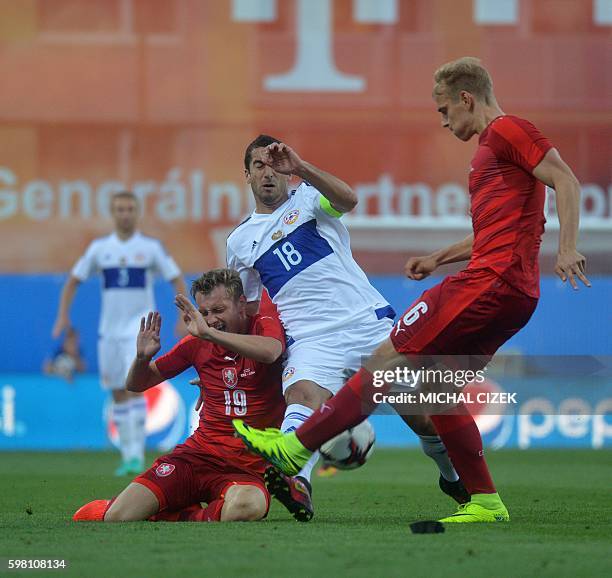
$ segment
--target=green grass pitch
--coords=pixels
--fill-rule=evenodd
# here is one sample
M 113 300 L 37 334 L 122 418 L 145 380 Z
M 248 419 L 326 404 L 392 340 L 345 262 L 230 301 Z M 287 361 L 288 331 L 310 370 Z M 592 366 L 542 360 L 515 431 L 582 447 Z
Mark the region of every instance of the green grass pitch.
M 118 456 L 107 453 L 5 453 L 0 456 L 0 558 L 64 558 L 70 563 L 67 571 L 53 571 L 53 575 L 95 576 L 264 576 L 337 577 L 346 576 L 529 576 L 612 576 L 611 455 L 609 451 L 490 451 L 489 462 L 512 519 L 511 524 L 450 526 L 443 535 L 411 535 L 408 523 L 420 519 L 434 519 L 453 512 L 454 504 L 437 490 L 435 467 L 417 451 L 379 449 L 364 468 L 314 482 L 316 514 L 311 524 L 297 524 L 279 505 L 274 503 L 267 521 L 255 523 L 209 524 L 184 523 L 72 524 L 70 514 L 88 500 L 113 496 L 129 481 L 111 477 Z M 22 575 L 30 576 L 50 573 L 30 570 Z

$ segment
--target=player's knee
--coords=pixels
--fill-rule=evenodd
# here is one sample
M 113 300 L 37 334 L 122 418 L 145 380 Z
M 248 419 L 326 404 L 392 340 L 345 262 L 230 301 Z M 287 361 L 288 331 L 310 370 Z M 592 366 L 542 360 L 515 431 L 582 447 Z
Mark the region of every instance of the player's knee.
M 267 510 L 267 500 L 262 490 L 256 487 L 242 486 L 239 491 L 232 496 L 226 497 L 222 512 L 222 521 L 254 521 L 262 519 L 265 515 Z
M 265 514 L 265 500 L 248 500 L 244 499 L 234 503 L 232 508 L 234 521 L 255 521 L 261 519 Z
M 331 397 L 331 393 L 314 382 L 308 381 L 298 381 L 290 386 L 285 393 L 285 398 L 287 405 L 294 404 L 298 404 L 303 405 L 312 409 L 317 409 L 326 401 Z

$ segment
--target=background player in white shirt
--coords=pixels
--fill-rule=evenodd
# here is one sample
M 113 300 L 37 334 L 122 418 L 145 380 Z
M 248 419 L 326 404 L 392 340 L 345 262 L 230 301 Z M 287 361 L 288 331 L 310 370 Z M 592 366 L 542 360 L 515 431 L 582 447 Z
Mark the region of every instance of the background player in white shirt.
M 69 312 L 78 285 L 96 272 L 101 275 L 102 289 L 102 303 L 99 327 L 98 360 L 102 387 L 111 390 L 113 400 L 112 416 L 117 428 L 122 461 L 115 474 L 119 476 L 140 473 L 144 467 L 146 404 L 142 394 L 131 393 L 125 390 L 125 380 L 135 352 L 135 336 L 139 333 L 140 320 L 148 311 L 155 310 L 153 291 L 153 278 L 156 273 L 173 283 L 175 292 L 184 294 L 186 290 L 180 269 L 158 240 L 143 235 L 136 230 L 139 214 L 139 202 L 133 192 L 123 191 L 113 195 L 111 202 L 111 214 L 114 221 L 114 232 L 107 236 L 94 240 L 74 266 L 63 288 L 57 315 L 52 334 L 55 339 L 70 325 Z
M 278 310 L 287 334 L 287 360 L 283 375 L 283 386 L 287 407 L 281 430 L 286 432 L 295 430 L 317 409 L 341 388 L 345 379 L 360 367 L 362 356 L 368 355 L 389 336 L 395 313 L 385 299 L 371 284 L 352 256 L 348 231 L 339 218 L 357 205 L 357 196 L 345 182 L 303 160 L 287 145 L 267 135 L 261 135 L 247 147 L 245 155 L 245 173 L 255 198 L 255 211 L 229 235 L 227 243 L 227 265 L 240 273 L 248 302 L 258 305 L 264 286 Z M 268 472 L 269 489 L 299 521 L 309 521 L 312 517 L 310 473 L 318 458 L 316 452 L 294 481 L 272 471 Z M 420 436 L 425 453 L 435 459 L 445 481 L 461 485 L 444 447 L 427 417 L 415 416 L 410 425 Z M 303 180 L 295 191 L 288 191 L 291 174 Z

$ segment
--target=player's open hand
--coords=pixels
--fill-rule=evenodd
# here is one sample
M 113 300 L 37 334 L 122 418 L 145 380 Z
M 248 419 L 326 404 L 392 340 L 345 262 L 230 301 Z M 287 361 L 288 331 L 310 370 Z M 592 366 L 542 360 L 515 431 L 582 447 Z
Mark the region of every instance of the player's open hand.
M 405 275 L 412 280 L 422 280 L 429 276 L 437 267 L 435 259 L 429 256 L 421 256 L 419 257 L 412 257 L 406 262 L 405 269 Z
M 302 159 L 287 145 L 283 143 L 272 143 L 266 147 L 265 155 L 263 159 L 266 164 L 279 173 L 288 175 L 297 174 L 303 163 Z
M 142 317 L 140 323 L 140 329 L 137 338 L 137 357 L 141 359 L 151 359 L 157 354 L 161 347 L 160 334 L 162 320 L 161 315 L 157 312 L 149 312 L 146 318 Z
M 210 333 L 210 328 L 203 316 L 190 300 L 180 293 L 175 296 L 175 304 L 182 314 L 182 318 L 186 328 L 189 333 L 194 336 L 205 340 Z
M 564 252 L 558 254 L 555 272 L 564 283 L 568 280 L 574 290 L 578 290 L 577 277 L 586 287 L 591 287 L 591 283 L 586 276 L 586 258 L 575 250 Z

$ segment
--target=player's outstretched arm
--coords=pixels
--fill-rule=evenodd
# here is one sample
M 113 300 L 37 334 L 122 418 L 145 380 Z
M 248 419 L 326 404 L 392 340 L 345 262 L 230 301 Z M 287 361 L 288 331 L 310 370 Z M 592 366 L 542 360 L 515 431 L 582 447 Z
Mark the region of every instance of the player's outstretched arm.
M 180 294 L 175 297 L 175 304 L 181 311 L 183 315 L 183 320 L 189 332 L 194 336 L 218 344 L 247 358 L 264 363 L 273 363 L 279 358 L 283 351 L 283 345 L 279 340 L 272 337 L 231 333 L 218 330 L 208 325 L 200 312 L 189 299 Z
M 56 318 L 52 331 L 52 338 L 58 338 L 62 332 L 70 326 L 70 320 L 69 313 L 77 288 L 81 281 L 72 275 L 70 275 L 63 287 L 61 294 L 60 301 Z
M 427 277 L 441 265 L 468 260 L 471 256 L 474 237 L 472 233 L 467 237 L 459 242 L 437 251 L 427 256 L 413 257 L 408 260 L 405 266 L 405 275 L 409 278 L 415 280 L 421 280 Z
M 126 380 L 126 390 L 134 392 L 142 392 L 162 382 L 163 378 L 152 359 L 159 352 L 161 345 L 160 339 L 161 321 L 161 315 L 157 312 L 149 312 L 146 319 L 141 317 L 140 329 L 137 338 L 137 353 L 128 373 Z
M 588 287 L 592 286 L 586 275 L 586 258 L 577 251 L 577 246 L 580 206 L 580 187 L 577 179 L 569 167 L 562 159 L 557 150 L 553 148 L 548 151 L 540 163 L 535 167 L 533 174 L 539 180 L 555 190 L 556 204 L 560 227 L 558 256 L 555 271 L 563 282 L 569 280 L 572 287 L 577 291 L 578 287 L 576 277 Z
M 303 160 L 285 143 L 273 143 L 267 147 L 267 155 L 265 162 L 276 171 L 283 174 L 293 174 L 308 182 L 329 200 L 333 208 L 342 213 L 346 213 L 354 209 L 358 202 L 357 196 L 348 184 L 331 174 L 326 172 Z

